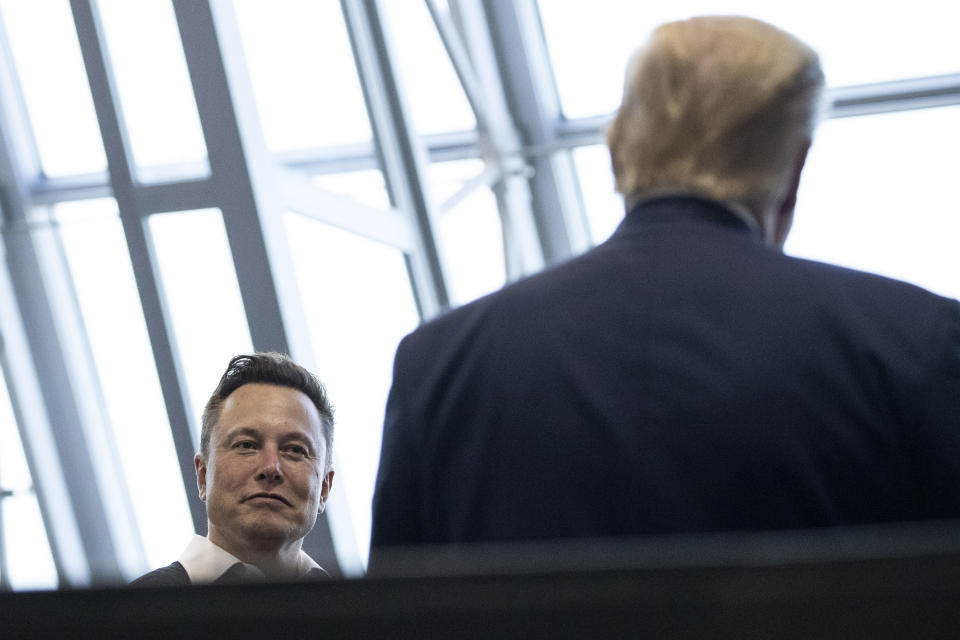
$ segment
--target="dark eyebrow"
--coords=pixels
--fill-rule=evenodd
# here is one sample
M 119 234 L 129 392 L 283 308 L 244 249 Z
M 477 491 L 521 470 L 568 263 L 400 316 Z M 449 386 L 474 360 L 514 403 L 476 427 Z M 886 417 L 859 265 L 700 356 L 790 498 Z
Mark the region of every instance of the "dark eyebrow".
M 241 427 L 232 430 L 227 433 L 225 437 L 226 440 L 232 440 L 240 436 L 246 436 L 261 439 L 262 435 L 257 429 L 250 427 Z
M 305 445 L 311 457 L 316 455 L 316 448 L 311 438 L 306 434 L 296 431 L 289 431 L 279 435 L 278 440 L 281 444 L 296 441 Z M 262 441 L 263 435 L 259 430 L 253 427 L 238 427 L 226 433 L 224 441 L 228 443 L 236 438 L 244 436 L 252 438 L 258 441 Z

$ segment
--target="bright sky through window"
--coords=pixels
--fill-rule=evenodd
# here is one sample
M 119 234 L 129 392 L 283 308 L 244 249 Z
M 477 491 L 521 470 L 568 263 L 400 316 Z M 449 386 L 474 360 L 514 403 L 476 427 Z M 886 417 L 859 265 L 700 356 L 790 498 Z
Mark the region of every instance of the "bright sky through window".
M 102 389 L 115 443 L 150 567 L 163 566 L 179 554 L 192 529 L 185 494 L 178 490 L 182 483 L 141 307 L 115 202 L 111 198 L 59 204 L 55 208 L 65 255 L 69 265 Z
M 291 212 L 285 218 L 292 257 L 315 352 L 316 373 L 326 385 L 335 409 L 335 463 L 341 484 L 337 491 L 345 493 L 358 549 L 365 560 L 369 544 L 372 496 L 379 457 L 383 411 L 392 377 L 393 354 L 399 340 L 416 326 L 419 320 L 402 253 L 389 247 Z
M 589 2 L 571 2 L 567 0 L 538 0 L 543 23 L 565 116 L 573 118 L 611 113 L 620 101 L 626 61 L 652 30 L 661 23 L 695 15 L 742 14 L 771 22 L 805 40 L 819 52 L 829 86 L 840 86 L 960 72 L 960 40 L 957 36 L 957 26 L 960 22 L 960 3 L 937 0 L 918 0 L 908 3 L 814 0 L 802 3 L 768 2 L 761 0 L 688 0 L 668 3 L 626 2 L 619 0 L 596 0 Z
M 165 292 L 187 385 L 191 411 L 198 440 L 201 414 L 206 401 L 215 388 L 231 357 L 240 353 L 252 351 L 252 344 L 220 210 L 210 209 L 201 211 L 176 212 L 151 216 L 149 223 Z

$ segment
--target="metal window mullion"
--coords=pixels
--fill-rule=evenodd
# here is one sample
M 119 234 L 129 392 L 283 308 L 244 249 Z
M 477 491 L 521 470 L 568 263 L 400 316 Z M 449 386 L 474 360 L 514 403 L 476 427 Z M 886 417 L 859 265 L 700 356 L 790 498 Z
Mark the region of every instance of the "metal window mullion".
M 828 114 L 830 118 L 849 117 L 903 110 L 949 106 L 960 104 L 960 74 L 945 75 L 852 86 L 831 88 L 827 90 Z
M 504 251 L 508 278 L 513 279 L 541 270 L 544 264 L 544 253 L 532 210 L 532 196 L 528 180 L 531 175 L 524 153 L 522 142 L 507 104 L 504 92 L 504 80 L 499 71 L 482 2 L 478 0 L 456 0 L 449 5 L 462 32 L 464 48 L 469 56 L 482 102 L 482 118 L 478 118 L 480 145 L 487 163 L 499 169 L 499 177 L 492 185 L 500 213 L 504 240 Z M 438 28 L 442 24 L 439 13 L 428 0 Z M 448 34 L 444 41 L 453 41 L 452 35 Z
M 543 247 L 545 260 L 549 264 L 563 260 L 589 247 L 589 231 L 576 184 L 576 173 L 569 153 L 553 151 L 562 115 L 543 37 L 535 0 L 514 0 L 510 2 L 483 3 L 507 101 L 534 170 L 529 180 L 533 202 L 533 214 Z
M 0 237 L 0 366 L 3 370 L 16 423 L 37 496 L 39 508 L 61 585 L 76 586 L 90 584 L 91 575 L 88 553 L 75 512 L 76 506 L 60 467 L 61 451 L 55 441 L 50 416 L 44 403 L 46 396 L 39 385 L 31 349 L 38 347 L 37 332 L 41 334 L 40 343 L 52 350 L 57 343 L 56 335 L 45 334 L 33 325 L 34 314 L 49 315 L 45 289 L 35 285 L 26 301 L 31 307 L 27 315 L 21 312 L 10 268 L 16 275 L 20 292 L 42 281 L 35 254 L 27 236 L 27 184 L 39 171 L 38 155 L 19 84 L 16 78 L 8 39 L 2 36 L 6 29 L 0 15 Z M 34 342 L 26 335 L 24 320 L 32 326 Z M 53 385 L 61 384 L 63 377 L 56 371 Z M 54 402 L 69 402 L 55 397 Z
M 414 290 L 422 318 L 428 319 L 449 306 L 449 297 L 441 260 L 434 233 L 432 204 L 426 193 L 424 174 L 426 153 L 414 130 L 402 95 L 393 61 L 395 57 L 387 42 L 387 38 L 375 0 L 340 0 L 366 105 L 370 119 L 381 166 L 392 202 L 407 215 L 416 230 L 417 250 L 407 255 Z
M 209 159 L 214 197 L 221 210 L 254 349 L 286 352 L 308 369 L 316 370 L 310 337 L 283 222 L 285 207 L 277 187 L 276 169 L 263 138 L 232 3 L 219 0 L 173 0 L 173 4 Z M 347 570 L 360 564 L 347 509 L 335 495 L 302 545 L 325 568 Z
M 4 500 L 13 494 L 5 488 L 2 481 L 3 475 L 3 467 L 0 463 L 0 591 L 10 590 L 11 588 L 8 571 L 6 540 L 6 534 L 4 518 Z M 0 354 L 2 354 L 3 346 L 3 335 L 2 328 L 0 328 Z M 4 388 L 0 388 L 0 394 L 9 392 Z M 0 268 L 2 268 L 2 262 L 0 262 Z
M 434 0 L 424 0 L 429 13 L 454 70 L 463 89 L 467 100 L 479 124 L 485 119 L 486 99 L 474 66 L 471 54 L 463 40 L 448 12 L 442 12 Z
M 11 589 L 8 572 L 5 533 L 3 511 L 4 503 L 4 499 L 8 497 L 7 492 L 0 483 L 0 592 Z
M 224 60 L 223 32 L 219 32 L 210 1 L 173 2 L 210 162 L 215 199 L 221 210 L 254 346 L 259 350 L 289 351 L 289 338 L 281 310 L 279 284 L 274 276 L 269 249 L 275 218 L 282 213 L 269 184 L 269 160 L 257 156 L 260 150 L 252 150 L 242 131 L 248 123 L 240 121 L 248 116 L 234 100 L 231 74 Z M 229 11 L 230 7 L 217 6 L 217 11 Z
M 907 110 L 952 106 L 960 104 L 960 74 L 945 75 L 853 86 L 829 88 L 826 92 L 826 117 L 831 118 L 851 117 Z M 604 130 L 610 121 L 612 115 L 601 115 L 562 121 L 558 129 L 558 136 L 553 145 L 542 151 L 600 144 L 605 144 Z
M 196 493 L 194 458 L 197 447 L 192 420 L 189 415 L 185 381 L 173 341 L 172 325 L 159 282 L 157 265 L 146 219 L 139 210 L 129 150 L 116 92 L 103 41 L 102 28 L 89 0 L 71 0 L 83 58 L 108 162 L 110 181 L 117 204 L 163 396 L 182 478 L 195 530 L 202 531 L 206 521 L 205 511 Z
M 4 257 L 7 268 L 3 270 L 4 322 L 9 340 L 3 360 L 10 376 L 14 409 L 61 583 L 75 585 L 116 581 L 137 551 L 118 546 L 118 537 L 125 540 L 125 507 L 112 501 L 122 490 L 110 490 L 111 498 L 105 498 L 101 491 L 113 478 L 108 465 L 113 464 L 98 447 L 102 440 L 97 429 L 102 419 L 101 405 L 84 389 L 92 363 L 69 357 L 86 346 L 74 329 L 82 324 L 77 307 L 71 304 L 72 288 L 60 255 L 45 263 L 41 247 L 57 247 L 57 239 L 46 229 L 33 230 L 30 225 L 28 178 L 17 154 L 33 143 L 25 133 L 29 127 L 22 102 L 12 99 L 20 93 L 9 56 L 0 62 L 2 105 L 0 121 L 0 182 L 2 192 Z M 56 299 L 52 287 L 60 284 L 68 299 Z M 27 165 L 32 164 L 31 154 L 27 152 Z
M 72 586 L 89 584 L 92 570 L 107 576 L 119 574 L 119 564 L 101 498 L 88 442 L 82 428 L 81 413 L 68 375 L 53 312 L 42 279 L 40 263 L 27 230 L 15 231 L 8 228 L 4 235 L 6 270 L 10 278 L 9 289 L 3 297 L 4 314 L 18 309 L 23 320 L 21 337 L 10 336 L 10 325 L 20 319 L 7 318 L 4 324 L 5 350 L 12 351 L 21 338 L 30 355 L 21 352 L 5 374 L 15 392 L 12 399 L 15 409 L 42 397 L 45 406 L 42 411 L 32 404 L 32 411 L 19 411 L 18 426 L 35 484 L 40 488 L 41 508 L 58 571 L 64 583 Z M 80 543 L 84 567 L 78 567 L 65 557 L 72 546 L 74 534 Z M 63 536 L 54 535 L 62 525 L 66 529 Z M 32 385 L 31 375 L 44 384 Z
M 42 174 L 42 166 L 33 128 L 30 124 L 26 102 L 19 82 L 15 80 L 14 61 L 13 54 L 2 9 L 0 7 L 0 64 L 3 68 L 0 72 L 3 77 L 0 89 L 3 93 L 3 101 L 7 103 L 4 108 L 8 115 L 17 114 L 20 122 L 15 135 L 8 135 L 6 142 L 8 148 L 7 153 L 12 157 L 17 159 L 18 169 L 24 180 L 34 180 Z
M 313 219 L 385 245 L 394 247 L 406 253 L 414 250 L 414 243 L 409 225 L 395 209 L 383 210 L 366 204 L 345 196 L 327 191 L 311 183 L 308 177 L 289 170 L 281 170 L 276 175 L 286 203 L 293 211 Z
M 51 552 L 61 586 L 85 586 L 91 583 L 91 558 L 101 554 L 89 549 L 88 530 L 82 531 L 71 489 L 62 465 L 63 459 L 45 402 L 47 394 L 41 386 L 24 325 L 31 320 L 30 314 L 24 314 L 17 301 L 8 265 L 7 246 L 0 245 L 0 313 L 0 336 L 2 340 L 0 351 L 0 368 L 3 372 L 13 411 Z M 13 266 L 22 266 L 22 262 L 16 259 Z

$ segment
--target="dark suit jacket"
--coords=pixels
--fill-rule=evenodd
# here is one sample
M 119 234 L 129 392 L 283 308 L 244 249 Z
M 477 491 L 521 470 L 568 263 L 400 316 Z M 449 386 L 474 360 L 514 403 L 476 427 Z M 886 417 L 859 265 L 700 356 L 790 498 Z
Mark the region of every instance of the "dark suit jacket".
M 149 572 L 131 582 L 128 586 L 137 587 L 164 587 L 187 586 L 192 585 L 188 573 L 181 563 L 176 561 L 169 565 Z M 326 579 L 330 576 L 324 569 L 314 567 L 300 578 L 300 580 Z M 211 584 L 234 584 L 242 582 L 231 573 L 232 567 Z
M 149 572 L 131 582 L 129 586 L 143 587 L 166 586 L 185 586 L 192 585 L 189 576 L 182 564 L 176 561 L 169 565 Z
M 645 203 L 629 214 L 610 240 L 568 263 L 522 281 L 428 323 L 404 339 L 397 350 L 374 502 L 372 548 L 411 544 L 805 527 L 960 516 L 960 307 L 957 302 L 887 278 L 787 256 L 765 245 L 741 220 L 717 204 L 691 198 L 665 198 Z

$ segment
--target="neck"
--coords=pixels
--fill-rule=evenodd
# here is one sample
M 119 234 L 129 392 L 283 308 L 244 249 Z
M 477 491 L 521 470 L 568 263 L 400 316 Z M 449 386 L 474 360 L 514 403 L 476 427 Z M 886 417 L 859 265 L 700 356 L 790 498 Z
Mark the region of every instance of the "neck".
M 209 529 L 208 539 L 230 553 L 243 562 L 257 567 L 269 580 L 286 580 L 298 577 L 299 558 L 302 544 L 301 540 L 278 545 L 265 543 L 261 545 L 257 541 L 231 540 L 219 535 L 215 529 Z

